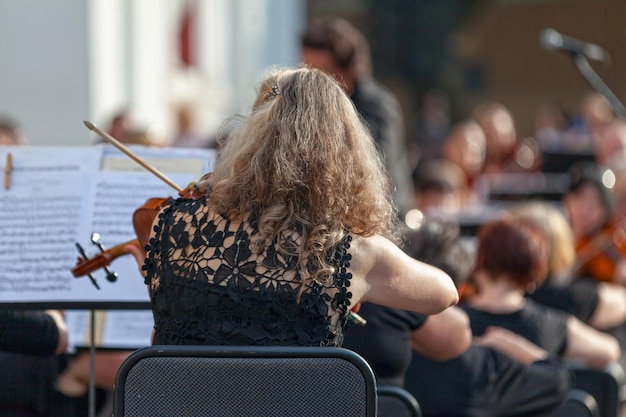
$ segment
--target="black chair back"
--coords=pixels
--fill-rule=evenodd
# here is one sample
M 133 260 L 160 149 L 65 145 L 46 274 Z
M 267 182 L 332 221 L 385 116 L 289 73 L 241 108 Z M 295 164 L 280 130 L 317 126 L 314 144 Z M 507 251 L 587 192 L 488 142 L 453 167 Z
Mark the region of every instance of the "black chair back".
M 598 404 L 593 396 L 587 392 L 579 389 L 572 389 L 570 392 L 566 401 L 563 405 L 548 417 L 599 417 L 601 416 Z
M 377 402 L 375 376 L 366 361 L 354 352 L 341 348 L 315 347 L 181 346 L 151 346 L 137 351 L 130 355 L 119 369 L 114 390 L 114 417 L 165 417 L 178 416 L 193 417 L 224 416 L 287 417 L 300 416 L 359 417 L 376 415 Z
M 422 417 L 422 413 L 418 403 L 414 396 L 404 389 L 396 386 L 386 385 L 381 385 L 377 387 L 378 401 L 378 417 Z
M 574 375 L 574 388 L 582 390 L 587 392 L 593 396 L 597 403 L 602 417 L 619 417 L 621 409 L 626 400 L 626 374 L 622 366 L 617 363 L 613 363 L 605 369 L 599 370 L 575 367 L 571 368 Z

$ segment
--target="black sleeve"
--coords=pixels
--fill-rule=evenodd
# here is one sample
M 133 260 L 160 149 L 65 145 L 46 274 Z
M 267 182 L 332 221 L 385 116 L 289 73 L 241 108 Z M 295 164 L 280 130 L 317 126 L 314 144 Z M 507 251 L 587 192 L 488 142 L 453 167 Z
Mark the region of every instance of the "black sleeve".
M 494 377 L 490 382 L 490 386 L 485 390 L 488 394 L 487 403 L 492 412 L 486 414 L 499 416 L 520 417 L 531 416 L 535 417 L 549 415 L 566 401 L 568 393 L 572 386 L 572 377 L 570 372 L 560 361 L 553 359 L 542 361 L 538 361 L 530 365 L 524 365 L 493 349 L 488 349 L 493 357 Z
M 598 306 L 599 301 L 599 297 L 597 289 L 598 284 L 596 280 L 581 277 L 564 286 L 559 286 L 554 284 L 549 281 L 545 283 L 529 296 L 535 301 L 567 312 L 584 322 L 588 322 Z
M 0 310 L 0 350 L 11 352 L 38 355 L 48 355 L 54 353 L 58 343 L 59 335 L 57 327 L 53 318 L 47 314 L 41 311 L 26 311 Z

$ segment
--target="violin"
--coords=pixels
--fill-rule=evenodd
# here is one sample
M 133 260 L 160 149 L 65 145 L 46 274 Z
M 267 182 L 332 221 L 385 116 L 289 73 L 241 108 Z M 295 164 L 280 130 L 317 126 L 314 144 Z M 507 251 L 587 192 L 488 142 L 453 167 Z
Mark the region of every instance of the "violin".
M 607 223 L 596 236 L 582 238 L 576 244 L 577 262 L 574 267 L 574 271 L 578 273 L 591 276 L 601 281 L 610 282 L 614 282 L 618 280 L 617 273 L 617 266 L 619 262 L 626 259 L 626 233 L 624 221 L 613 223 Z
M 128 254 L 124 249 L 127 245 L 133 245 L 139 248 L 145 248 L 148 242 L 152 223 L 161 208 L 165 206 L 172 198 L 152 198 L 148 200 L 140 207 L 136 209 L 133 215 L 133 225 L 137 238 L 117 245 L 110 248 L 91 258 L 84 256 L 78 258 L 77 263 L 71 270 L 74 277 L 79 277 L 88 275 L 97 270 L 106 268 L 116 259 L 121 256 Z M 110 281 L 114 280 L 111 272 L 107 270 L 107 276 Z

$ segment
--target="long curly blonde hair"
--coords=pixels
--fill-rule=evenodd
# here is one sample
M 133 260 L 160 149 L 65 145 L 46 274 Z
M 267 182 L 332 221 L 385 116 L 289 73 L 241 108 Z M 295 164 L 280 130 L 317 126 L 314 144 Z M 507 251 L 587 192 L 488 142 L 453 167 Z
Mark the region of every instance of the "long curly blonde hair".
M 317 69 L 301 68 L 274 71 L 262 82 L 250 116 L 230 132 L 220 152 L 213 174 L 199 187 L 209 191 L 208 204 L 214 212 L 226 214 L 232 219 L 243 219 L 251 213 L 258 213 L 259 243 L 263 248 L 276 240 L 282 252 L 298 256 L 301 274 L 320 281 L 333 273 L 325 260 L 325 254 L 349 232 L 356 235 L 379 234 L 398 242 L 397 212 L 391 198 L 389 182 L 380 154 L 350 99 L 332 77 Z M 295 229 L 302 236 L 297 245 L 283 238 Z

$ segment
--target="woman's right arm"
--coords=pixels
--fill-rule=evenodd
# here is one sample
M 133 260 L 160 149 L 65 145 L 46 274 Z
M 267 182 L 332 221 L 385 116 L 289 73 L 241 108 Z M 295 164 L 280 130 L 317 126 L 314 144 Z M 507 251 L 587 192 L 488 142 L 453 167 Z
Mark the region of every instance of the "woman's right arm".
M 411 333 L 411 343 L 414 350 L 420 354 L 434 360 L 441 361 L 447 361 L 459 356 L 472 344 L 472 334 L 469 324 L 469 320 L 466 313 L 458 307 L 454 306 L 437 314 L 428 316 L 426 322 L 419 328 Z
M 619 360 L 622 351 L 616 338 L 606 333 L 597 330 L 587 325 L 575 317 L 570 315 L 567 324 L 567 346 L 564 355 L 567 358 L 576 359 L 581 361 L 587 366 L 594 369 L 603 369 L 611 363 Z
M 400 309 L 419 312 L 425 314 L 436 314 L 457 303 L 459 299 L 458 292 L 451 278 L 440 269 L 414 259 L 407 255 L 392 242 L 380 235 L 370 237 L 357 237 L 353 239 L 350 252 L 352 255 L 351 270 L 353 277 L 350 290 L 353 294 L 353 302 L 365 301 Z
M 598 282 L 597 289 L 599 301 L 588 323 L 592 326 L 601 330 L 614 328 L 620 325 L 626 321 L 626 288 L 619 284 L 604 282 Z

